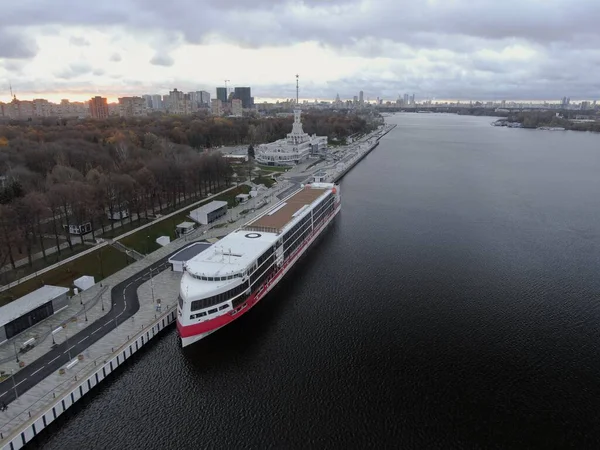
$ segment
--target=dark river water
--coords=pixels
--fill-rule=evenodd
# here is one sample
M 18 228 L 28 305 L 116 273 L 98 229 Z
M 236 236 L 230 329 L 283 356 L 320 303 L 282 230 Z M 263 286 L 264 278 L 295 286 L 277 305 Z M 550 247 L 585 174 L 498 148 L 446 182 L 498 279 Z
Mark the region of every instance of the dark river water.
M 178 347 L 175 329 L 169 331 L 34 443 L 43 449 L 290 448 L 600 448 L 600 135 L 490 127 L 491 118 L 428 114 L 400 114 L 387 119 L 399 126 L 382 140 L 380 145 L 346 176 L 341 185 L 344 207 L 332 227 L 279 287 L 247 315 L 184 352 Z

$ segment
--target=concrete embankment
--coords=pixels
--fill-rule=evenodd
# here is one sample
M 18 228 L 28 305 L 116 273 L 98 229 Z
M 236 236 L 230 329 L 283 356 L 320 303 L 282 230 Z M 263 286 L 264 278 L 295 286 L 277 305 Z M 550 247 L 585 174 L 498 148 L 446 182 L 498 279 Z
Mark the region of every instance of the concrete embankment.
M 9 436 L 2 436 L 2 450 L 16 450 L 23 447 L 67 410 L 121 366 L 152 339 L 159 334 L 167 327 L 176 321 L 176 309 L 174 305 L 155 321 L 141 331 L 100 364 L 96 364 L 87 371 L 83 373 L 59 396 L 55 396 L 46 409 L 31 417 L 30 420 Z
M 336 183 L 342 178 L 365 157 L 374 149 L 379 145 L 379 140 L 397 126 L 394 124 L 392 125 L 386 125 L 385 129 L 378 134 L 369 139 L 366 144 L 361 145 L 367 145 L 367 147 L 361 149 L 345 163 L 341 171 L 334 176 L 332 181 Z M 373 143 L 373 138 L 375 140 Z

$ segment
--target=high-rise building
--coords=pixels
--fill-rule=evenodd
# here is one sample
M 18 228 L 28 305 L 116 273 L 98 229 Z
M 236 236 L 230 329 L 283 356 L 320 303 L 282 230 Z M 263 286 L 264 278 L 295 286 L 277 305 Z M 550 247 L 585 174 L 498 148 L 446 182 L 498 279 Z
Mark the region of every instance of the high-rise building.
M 242 116 L 242 111 L 243 107 L 242 100 L 238 99 L 233 99 L 231 103 L 232 103 L 231 109 L 232 111 L 232 115 L 240 117 Z
M 409 104 L 409 96 L 406 92 L 403 97 L 404 103 L 405 106 Z
M 92 118 L 101 119 L 108 118 L 108 106 L 107 99 L 99 96 L 94 96 L 89 102 L 90 114 Z
M 222 102 L 221 100 L 217 98 L 218 99 L 212 99 L 211 104 L 211 111 L 213 115 L 220 116 L 222 115 Z
M 175 89 L 169 92 L 168 100 L 166 106 L 168 113 L 173 114 L 184 114 L 184 93 Z
M 142 98 L 145 100 L 146 104 L 146 108 L 148 109 L 152 109 L 152 96 L 150 95 L 142 95 Z
M 362 90 L 359 93 L 359 102 L 360 104 L 364 104 L 364 94 Z
M 206 91 L 200 91 L 200 102 L 201 104 L 206 106 L 210 105 L 211 101 L 210 97 L 210 93 Z
M 146 116 L 148 110 L 147 103 L 147 99 L 140 97 L 124 97 L 118 99 L 119 105 L 119 116 L 124 117 L 130 118 L 135 117 Z
M 151 98 L 151 106 L 153 110 L 158 111 L 163 110 L 163 103 L 162 96 L 160 95 L 152 95 Z
M 223 103 L 227 102 L 227 88 L 225 87 L 217 87 L 216 91 L 216 95 L 217 99 L 221 101 Z
M 242 105 L 244 109 L 248 109 L 253 107 L 254 103 L 254 99 L 251 95 L 251 87 L 235 87 L 233 99 L 239 99 L 242 101 Z
M 358 96 L 354 96 L 353 98 L 353 102 L 355 105 L 358 104 Z
M 45 99 L 33 99 L 33 115 L 37 117 L 47 117 L 51 116 L 51 104 Z

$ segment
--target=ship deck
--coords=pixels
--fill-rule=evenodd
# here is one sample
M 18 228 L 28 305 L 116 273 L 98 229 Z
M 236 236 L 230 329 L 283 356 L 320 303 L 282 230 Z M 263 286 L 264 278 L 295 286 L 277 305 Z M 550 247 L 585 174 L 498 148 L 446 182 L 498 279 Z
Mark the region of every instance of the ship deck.
M 247 229 L 271 229 L 279 231 L 294 218 L 294 214 L 303 207 L 311 204 L 328 190 L 323 189 L 305 188 L 285 200 L 281 205 L 277 206 L 270 212 L 260 217 L 247 225 Z

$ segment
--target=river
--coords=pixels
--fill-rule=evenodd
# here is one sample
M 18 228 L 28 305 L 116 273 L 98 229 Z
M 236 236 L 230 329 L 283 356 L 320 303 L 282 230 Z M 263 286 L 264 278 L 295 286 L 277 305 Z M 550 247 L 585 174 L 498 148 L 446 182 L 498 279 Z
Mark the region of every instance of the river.
M 172 448 L 350 448 L 362 447 L 427 448 L 598 448 L 600 441 L 600 251 L 600 135 L 491 127 L 494 118 L 435 114 L 397 114 L 385 120 L 399 125 L 342 180 L 343 209 L 335 222 L 284 283 L 247 315 L 185 351 L 179 349 L 174 328 L 158 339 L 115 376 L 32 444 L 43 449 Z

